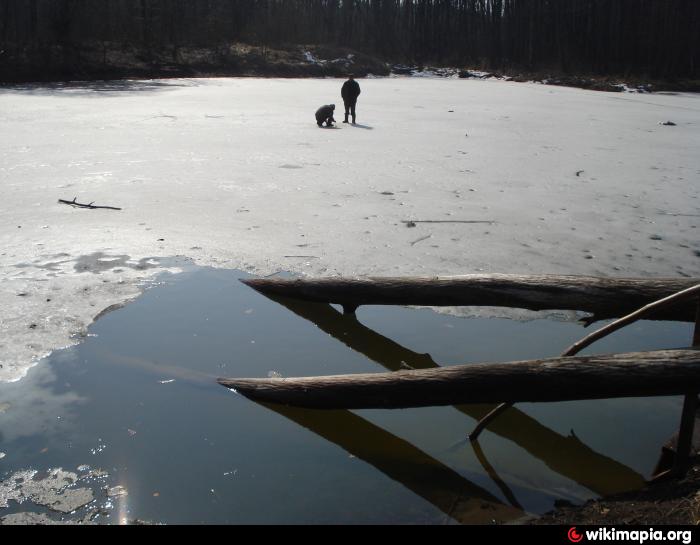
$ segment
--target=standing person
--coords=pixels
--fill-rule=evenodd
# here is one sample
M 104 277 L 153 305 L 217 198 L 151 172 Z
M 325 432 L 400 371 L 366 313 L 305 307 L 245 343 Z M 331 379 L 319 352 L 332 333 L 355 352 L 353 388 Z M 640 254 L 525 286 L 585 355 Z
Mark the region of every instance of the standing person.
M 322 127 L 325 121 L 327 127 L 331 127 L 333 122 L 335 121 L 333 114 L 335 108 L 335 104 L 331 104 L 322 106 L 316 111 L 315 116 L 318 127 Z
M 345 108 L 345 116 L 344 123 L 348 123 L 348 117 L 350 113 L 352 116 L 352 123 L 356 124 L 356 105 L 357 99 L 361 92 L 359 84 L 354 79 L 354 75 L 350 74 L 347 81 L 343 85 L 341 91 L 341 95 L 343 99 Z

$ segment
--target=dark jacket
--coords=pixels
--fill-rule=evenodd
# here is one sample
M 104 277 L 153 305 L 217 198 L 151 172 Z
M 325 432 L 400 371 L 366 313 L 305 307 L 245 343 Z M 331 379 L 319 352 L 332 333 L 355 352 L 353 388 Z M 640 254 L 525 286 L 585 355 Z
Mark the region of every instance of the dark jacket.
M 341 91 L 341 95 L 345 103 L 346 101 L 351 103 L 356 101 L 361 92 L 359 84 L 354 80 L 347 80 L 343 85 Z
M 334 105 L 324 105 L 317 110 L 315 115 L 317 122 L 324 122 L 328 119 L 335 121 L 333 118 L 334 109 Z

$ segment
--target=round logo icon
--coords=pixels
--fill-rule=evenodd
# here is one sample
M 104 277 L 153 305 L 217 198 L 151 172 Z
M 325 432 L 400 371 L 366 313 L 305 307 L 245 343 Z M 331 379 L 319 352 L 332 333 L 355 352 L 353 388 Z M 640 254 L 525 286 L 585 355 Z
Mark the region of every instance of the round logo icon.
M 583 535 L 578 533 L 577 532 L 575 527 L 571 527 L 567 535 L 569 540 L 574 543 L 578 543 L 583 540 Z

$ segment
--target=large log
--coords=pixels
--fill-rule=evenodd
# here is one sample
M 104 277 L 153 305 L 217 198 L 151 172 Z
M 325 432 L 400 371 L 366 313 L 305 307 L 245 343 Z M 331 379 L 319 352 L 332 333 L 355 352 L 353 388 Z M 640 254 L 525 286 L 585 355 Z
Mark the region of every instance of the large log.
M 336 409 L 404 408 L 472 403 L 517 402 L 550 402 L 612 398 L 681 395 L 700 390 L 700 350 L 686 349 L 594 356 L 557 358 L 501 363 L 473 364 L 431 369 L 399 371 L 391 373 L 361 374 L 298 378 L 238 379 L 218 379 L 219 383 L 254 400 L 311 408 Z
M 581 276 L 477 274 L 473 275 L 434 277 L 395 277 L 292 279 L 246 279 L 241 281 L 262 293 L 342 305 L 346 311 L 352 312 L 360 305 L 472 306 L 489 306 L 519 308 L 533 310 L 577 310 L 593 314 L 592 321 L 623 316 L 645 305 L 700 283 L 700 279 L 674 278 L 643 279 L 639 278 L 609 278 Z M 665 320 L 695 321 L 695 306 L 686 302 L 672 308 L 660 310 L 652 319 Z

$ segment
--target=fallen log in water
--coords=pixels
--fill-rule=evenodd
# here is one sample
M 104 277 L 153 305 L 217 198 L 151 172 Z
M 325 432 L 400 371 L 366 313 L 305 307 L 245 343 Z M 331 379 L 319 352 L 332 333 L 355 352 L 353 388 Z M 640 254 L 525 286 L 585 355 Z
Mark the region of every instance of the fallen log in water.
M 477 274 L 445 277 L 395 277 L 292 279 L 246 279 L 241 281 L 266 295 L 276 295 L 318 302 L 342 305 L 346 312 L 353 312 L 360 305 L 474 306 L 489 306 L 519 308 L 533 310 L 577 310 L 593 314 L 592 321 L 623 316 L 643 306 L 700 283 L 700 279 L 684 278 L 643 279 L 639 278 L 609 278 L 578 276 Z M 695 321 L 695 303 L 685 302 L 671 308 L 659 310 L 651 319 L 664 320 Z
M 218 379 L 219 383 L 254 400 L 309 408 L 332 409 L 404 408 L 472 403 L 517 402 L 549 402 L 611 398 L 680 395 L 700 390 L 700 350 L 686 349 L 594 356 L 557 358 L 501 363 L 472 364 L 432 369 L 399 371 L 390 373 L 362 374 L 296 378 Z

